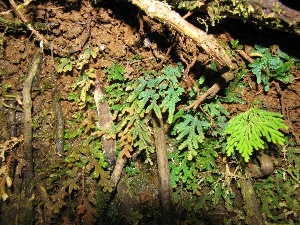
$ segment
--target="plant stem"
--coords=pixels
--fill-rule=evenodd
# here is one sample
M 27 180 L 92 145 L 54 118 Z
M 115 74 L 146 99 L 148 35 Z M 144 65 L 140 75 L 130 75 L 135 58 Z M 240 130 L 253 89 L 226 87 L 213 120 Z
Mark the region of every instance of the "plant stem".
M 156 150 L 158 170 L 159 180 L 159 184 L 162 212 L 163 213 L 162 218 L 162 224 L 175 224 L 171 222 L 173 218 L 172 211 L 172 201 L 170 183 L 170 176 L 168 164 L 167 151 L 167 147 L 165 138 L 164 125 L 162 118 L 158 118 L 156 117 L 152 119 L 152 121 L 154 129 L 154 135 Z
M 21 214 L 21 220 L 22 224 L 26 224 L 30 225 L 33 221 L 33 207 L 34 191 L 33 193 L 34 185 L 34 176 L 33 163 L 32 140 L 32 116 L 31 109 L 32 111 L 31 89 L 33 80 L 39 70 L 40 65 L 42 61 L 42 55 L 39 49 L 35 54 L 33 59 L 32 64 L 23 86 L 23 98 L 24 120 L 24 155 L 26 166 L 24 172 L 24 184 L 22 190 L 22 194 L 25 193 L 22 204 L 25 210 Z

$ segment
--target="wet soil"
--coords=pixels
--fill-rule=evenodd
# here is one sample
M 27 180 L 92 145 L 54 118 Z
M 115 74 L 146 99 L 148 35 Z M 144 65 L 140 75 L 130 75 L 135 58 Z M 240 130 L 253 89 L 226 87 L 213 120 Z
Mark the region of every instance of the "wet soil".
M 187 62 L 192 62 L 195 56 L 197 60 L 189 75 L 196 79 L 205 71 L 210 57 L 200 49 L 192 42 L 165 25 L 153 20 L 139 12 L 137 8 L 125 3 L 100 4 L 92 7 L 84 0 L 76 10 L 72 5 L 68 7 L 55 2 L 45 1 L 41 2 L 37 1 L 26 8 L 23 12 L 29 20 L 48 25 L 39 31 L 49 41 L 61 49 L 68 50 L 78 50 L 77 54 L 84 51 L 88 45 L 99 48 L 99 56 L 92 61 L 89 66 L 100 72 L 104 83 L 108 80 L 102 71 L 115 62 L 119 62 L 126 67 L 127 75 L 131 80 L 139 75 L 135 68 L 142 67 L 146 70 L 157 70 L 166 65 L 175 64 L 180 61 L 180 55 L 184 57 Z M 33 84 L 33 98 L 34 158 L 36 171 L 44 171 L 60 157 L 57 151 L 55 141 L 55 118 L 53 105 L 55 92 L 59 92 L 64 120 L 70 120 L 78 108 L 68 100 L 73 85 L 79 74 L 77 70 L 60 74 L 56 70 L 58 63 L 58 57 L 63 57 L 65 53 L 55 50 L 47 49 L 45 45 L 43 59 L 39 73 Z M 30 32 L 24 27 L 20 27 L 15 31 L 0 26 L 1 32 L 6 34 L 1 39 L 0 62 L 1 97 L 0 110 L 1 115 L 0 128 L 0 141 L 4 142 L 14 137 L 20 137 L 23 129 L 22 119 L 23 115 L 21 101 L 23 83 L 31 65 L 34 53 L 40 48 L 40 44 Z M 272 83 L 268 93 L 263 92 L 261 85 L 257 85 L 252 74 L 248 73 L 244 79 L 244 83 L 248 83 L 247 87 L 243 89 L 242 94 L 247 104 L 224 104 L 232 116 L 247 110 L 252 102 L 256 99 L 260 100 L 263 109 L 283 113 L 285 122 L 289 127 L 290 140 L 299 146 L 300 128 L 300 70 L 294 70 L 292 84 Z M 229 19 L 223 21 L 215 27 L 209 27 L 209 32 L 219 39 L 220 43 L 228 45 L 229 41 L 224 32 L 229 32 L 234 39 L 238 39 L 248 53 L 255 44 L 267 47 L 277 45 L 283 51 L 294 57 L 300 57 L 299 36 L 278 31 L 274 31 L 255 25 Z M 150 180 L 157 177 L 157 173 L 151 171 L 152 178 L 140 178 L 146 183 L 130 194 L 126 194 L 134 182 L 130 178 L 122 180 L 118 188 L 118 192 L 123 193 L 120 197 L 124 213 L 130 214 L 127 207 L 142 208 L 142 212 L 146 212 L 146 208 L 157 208 L 158 199 L 157 186 L 157 181 Z M 13 209 L 18 206 L 18 194 L 21 190 L 9 190 L 11 197 L 9 202 L 1 203 L 1 217 L 5 224 L 15 224 L 16 217 Z M 211 212 L 211 219 L 215 221 L 206 224 L 220 224 L 225 214 L 223 206 Z M 44 214 L 51 213 L 43 210 L 43 206 L 39 205 L 37 209 L 38 224 L 50 224 L 50 221 L 44 221 L 40 218 L 52 217 Z M 21 173 L 23 165 L 19 163 L 20 169 L 16 167 L 14 185 L 19 186 L 22 182 Z M 1 1 L 0 8 L 1 13 L 10 10 L 8 6 Z M 196 17 L 202 14 L 187 19 L 204 29 L 201 24 L 197 24 Z M 245 64 L 244 59 L 237 54 L 236 63 Z M 136 65 L 132 66 L 132 61 L 138 54 L 142 60 L 136 61 Z M 188 90 L 190 84 L 182 80 L 182 85 Z M 38 182 L 44 179 L 43 174 L 37 174 Z M 13 19 L 13 14 L 3 15 L 9 19 Z M 70 197 L 69 203 L 77 205 Z M 134 224 L 131 219 L 127 224 Z M 24 160 L 20 154 L 20 162 Z M 238 195 L 236 199 L 242 201 Z M 138 221 L 139 215 L 135 215 Z M 68 224 L 66 219 L 64 224 Z M 58 223 L 63 224 L 62 220 Z M 242 202 L 236 204 L 242 205 Z

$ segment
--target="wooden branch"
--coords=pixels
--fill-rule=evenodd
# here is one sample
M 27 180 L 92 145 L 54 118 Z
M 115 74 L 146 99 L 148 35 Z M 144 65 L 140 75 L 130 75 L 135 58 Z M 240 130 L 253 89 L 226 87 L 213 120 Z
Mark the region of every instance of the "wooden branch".
M 57 84 L 55 84 L 55 88 L 54 88 L 52 93 L 53 99 L 53 110 L 55 122 L 56 131 L 55 134 L 56 152 L 60 157 L 64 152 L 64 120 L 62 108 L 60 100 L 60 93 L 58 89 Z
M 41 47 L 49 48 L 49 49 L 53 50 L 57 50 L 58 54 L 67 54 L 70 53 L 66 50 L 61 49 L 57 46 L 52 44 L 41 34 L 31 25 L 27 19 L 20 10 L 23 6 L 23 4 L 21 8 L 20 6 L 16 4 L 14 0 L 9 0 L 10 3 L 15 13 L 21 20 L 26 26 L 35 36 L 37 40 L 41 42 Z M 30 0 L 28 3 L 28 5 L 30 1 L 31 2 Z
M 212 35 L 209 35 L 203 31 L 199 29 L 185 20 L 176 12 L 171 10 L 170 6 L 166 3 L 155 0 L 132 0 L 132 3 L 136 5 L 147 13 L 147 15 L 153 18 L 157 19 L 163 23 L 167 23 L 181 33 L 195 41 L 204 51 L 208 54 L 222 67 L 226 67 L 233 68 L 234 66 L 229 55 L 227 54 L 225 50 Z
M 103 129 L 107 131 L 113 130 L 113 123 L 112 114 L 110 110 L 109 105 L 106 99 L 105 98 L 105 92 L 104 88 L 101 84 L 100 78 L 101 76 L 97 70 L 96 73 L 95 78 L 95 82 L 94 99 L 96 104 L 98 117 L 98 127 L 100 130 Z M 113 170 L 114 167 L 116 162 L 116 140 L 111 138 L 108 133 L 106 133 L 101 136 L 101 142 L 103 151 L 105 156 L 105 160 L 107 161 L 109 170 Z
M 256 195 L 252 182 L 250 178 L 246 179 L 240 179 L 239 178 L 238 183 L 241 189 L 241 191 L 245 205 L 244 207 L 246 215 L 246 223 L 248 224 L 265 225 Z
M 163 224 L 175 224 L 171 222 L 174 217 L 172 214 L 172 196 L 170 182 L 170 176 L 168 160 L 167 153 L 167 147 L 165 138 L 164 125 L 162 118 L 156 117 L 152 119 L 153 127 L 153 131 L 155 143 L 157 160 L 158 171 L 159 181 L 159 189 L 161 202 L 162 216 Z
M 115 190 L 117 186 L 119 181 L 124 167 L 128 159 L 125 155 L 122 155 L 120 154 L 117 159 L 116 162 L 116 164 L 113 171 L 111 175 L 110 181 L 112 186 L 112 189 Z
M 260 0 L 227 1 L 201 0 L 177 1 L 173 0 L 172 7 L 178 8 L 182 10 L 193 11 L 198 11 L 206 13 L 210 15 L 211 24 L 215 24 L 216 21 L 227 17 L 241 20 L 250 22 L 264 26 L 272 29 L 286 31 L 295 33 L 300 34 L 300 17 L 299 8 L 296 8 L 298 1 Z
M 285 1 L 271 0 L 263 0 L 265 1 L 257 0 L 249 0 L 249 4 L 253 7 L 254 11 L 253 9 L 251 16 L 258 19 L 262 22 L 262 25 L 275 29 L 287 31 L 292 31 L 300 35 L 300 15 L 299 11 L 291 8 L 291 7 L 284 5 Z M 274 22 L 264 22 L 265 19 L 269 21 L 273 18 Z
M 232 72 L 228 72 L 224 74 L 219 78 L 212 87 L 211 87 L 202 95 L 192 104 L 185 108 L 185 110 L 192 109 L 190 108 L 196 109 L 205 99 L 209 99 L 216 95 L 219 90 L 228 82 L 232 80 L 236 77 L 234 73 Z
M 32 140 L 32 116 L 31 109 L 32 111 L 31 89 L 33 80 L 39 70 L 40 65 L 42 61 L 42 55 L 39 49 L 35 54 L 33 59 L 32 64 L 27 77 L 24 82 L 23 89 L 23 98 L 24 120 L 24 153 L 26 165 L 24 173 L 24 184 L 22 188 L 25 194 L 24 202 L 25 210 L 22 214 L 23 218 L 21 219 L 23 224 L 32 224 L 33 216 L 33 200 L 34 178 L 33 163 Z

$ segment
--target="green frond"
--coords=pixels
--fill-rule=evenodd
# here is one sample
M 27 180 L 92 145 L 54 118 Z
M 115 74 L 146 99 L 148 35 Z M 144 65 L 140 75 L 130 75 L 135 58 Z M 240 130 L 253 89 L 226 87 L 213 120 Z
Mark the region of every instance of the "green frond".
M 187 149 L 188 153 L 188 159 L 191 160 L 196 156 L 198 151 L 199 151 L 200 145 L 203 142 L 204 138 L 204 134 L 210 126 L 210 123 L 207 121 L 201 121 L 198 116 L 192 116 L 191 114 L 187 114 L 183 116 L 182 117 L 183 121 L 180 122 L 175 125 L 174 129 L 177 133 L 178 135 L 175 139 L 182 143 L 179 146 L 179 150 Z
M 108 75 L 108 81 L 124 81 L 125 79 L 123 75 L 126 73 L 125 68 L 124 66 L 117 63 L 115 63 L 113 64 L 103 71 L 106 72 Z
M 161 107 L 163 112 L 166 112 L 168 109 L 168 122 L 170 125 L 173 121 L 174 114 L 176 106 L 176 105 L 180 100 L 179 96 L 184 92 L 184 89 L 180 87 L 179 87 L 176 89 L 175 90 L 173 86 L 169 86 L 169 88 L 163 93 L 166 95 L 162 102 L 161 101 L 160 107 Z
M 274 79 L 281 81 L 285 83 L 291 83 L 292 74 L 289 72 L 292 67 L 294 64 L 293 60 L 290 59 L 290 57 L 278 49 L 276 54 L 271 54 L 271 47 L 270 49 L 262 48 L 258 46 L 255 46 L 256 51 L 261 54 L 262 54 L 262 58 L 258 58 L 248 65 L 251 68 L 252 72 L 256 77 L 257 81 L 258 84 L 262 83 L 266 92 L 269 90 L 269 79 L 273 78 Z
M 132 94 L 128 97 L 128 102 L 133 102 L 140 94 L 145 88 L 147 84 L 147 82 L 143 79 L 145 78 L 142 78 L 138 81 L 140 81 L 136 88 L 136 90 L 134 90 Z
M 239 152 L 246 162 L 248 162 L 253 151 L 253 149 L 258 150 L 264 148 L 264 137 L 267 142 L 271 142 L 275 144 L 284 145 L 284 135 L 278 130 L 283 129 L 287 129 L 287 126 L 283 122 L 282 115 L 274 112 L 270 112 L 253 107 L 247 111 L 236 116 L 231 119 L 228 124 L 224 131 L 224 136 L 230 135 L 227 139 L 227 143 L 226 150 L 228 156 L 231 156 L 236 149 Z

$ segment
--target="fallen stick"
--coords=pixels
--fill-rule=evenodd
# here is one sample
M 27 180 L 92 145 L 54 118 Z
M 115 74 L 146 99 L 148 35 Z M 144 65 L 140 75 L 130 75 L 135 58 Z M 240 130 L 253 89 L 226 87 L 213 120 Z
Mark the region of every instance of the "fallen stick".
M 33 80 L 39 70 L 40 65 L 42 61 L 42 55 L 39 49 L 35 54 L 29 71 L 27 76 L 24 82 L 22 94 L 23 94 L 24 123 L 24 155 L 26 166 L 24 172 L 23 181 L 23 185 L 22 189 L 25 195 L 22 199 L 22 203 L 24 206 L 24 212 L 22 212 L 21 217 L 22 224 L 32 224 L 33 216 L 33 210 L 34 188 L 34 174 L 32 140 L 32 112 L 31 114 L 32 109 L 31 90 Z
M 203 94 L 193 103 L 185 108 L 185 110 L 192 109 L 190 108 L 196 109 L 205 99 L 209 99 L 216 95 L 217 94 L 219 90 L 221 90 L 224 85 L 228 82 L 234 79 L 237 76 L 232 72 L 228 72 L 226 73 L 225 73 L 215 82 L 213 86 L 212 86 Z
M 246 223 L 248 224 L 265 225 L 260 208 L 252 182 L 250 178 L 246 179 L 239 179 L 238 181 L 241 191 L 244 202 L 244 208 L 246 215 Z
M 146 12 L 149 17 L 157 19 L 161 22 L 168 24 L 174 28 L 179 32 L 192 39 L 198 45 L 208 54 L 213 57 L 213 58 L 221 67 L 225 67 L 234 68 L 234 64 L 232 62 L 230 57 L 225 50 L 212 35 L 209 35 L 188 22 L 182 18 L 179 14 L 172 10 L 170 6 L 166 3 L 155 0 L 132 0 L 131 2 Z
M 208 54 L 213 58 L 220 68 L 220 71 L 224 71 L 228 68 L 233 69 L 236 67 L 229 56 L 224 49 L 212 35 L 209 35 L 188 22 L 176 12 L 172 10 L 170 6 L 166 3 L 155 0 L 132 0 L 132 3 L 136 5 L 140 8 L 146 12 L 146 14 L 152 18 L 158 19 L 161 23 L 166 23 L 176 29 L 177 31 L 190 38 Z M 212 98 L 226 83 L 235 78 L 235 74 L 231 71 L 223 74 L 212 87 L 190 106 L 186 107 L 187 110 L 191 108 L 195 109 L 207 98 Z
M 108 102 L 105 98 L 105 90 L 102 84 L 101 83 L 101 76 L 98 71 L 96 71 L 94 88 L 95 86 L 94 94 L 94 98 L 96 105 L 97 111 L 98 121 L 97 125 L 99 129 L 100 130 L 104 131 L 104 133 L 101 137 L 102 150 L 103 150 L 106 162 L 108 163 L 108 170 L 112 171 L 114 168 L 116 164 L 116 141 L 114 138 L 110 137 L 110 132 L 112 132 L 114 124 L 113 123 L 113 116 L 110 110 Z
M 68 54 L 68 51 L 66 50 L 60 49 L 59 47 L 52 44 L 45 38 L 32 26 L 27 19 L 20 10 L 20 9 L 24 7 L 23 5 L 17 5 L 14 0 L 9 0 L 10 3 L 13 9 L 16 14 L 26 26 L 35 36 L 38 41 L 40 41 L 40 46 L 48 48 L 52 50 L 56 50 L 60 53 L 63 53 Z M 27 6 L 29 3 L 26 5 Z M 31 2 L 30 0 L 29 2 Z
M 61 157 L 64 152 L 64 131 L 65 133 L 64 126 L 64 118 L 61 104 L 60 97 L 60 93 L 58 89 L 57 84 L 55 84 L 55 87 L 52 93 L 53 99 L 53 111 L 54 115 L 56 132 L 55 133 L 56 153 Z
M 174 224 L 174 216 L 172 210 L 172 191 L 169 176 L 170 178 L 169 166 L 168 161 L 167 150 L 167 146 L 165 136 L 163 118 L 152 118 L 153 129 L 153 133 L 155 145 L 157 161 L 158 170 L 159 184 L 159 193 L 161 205 L 161 217 L 163 224 Z

